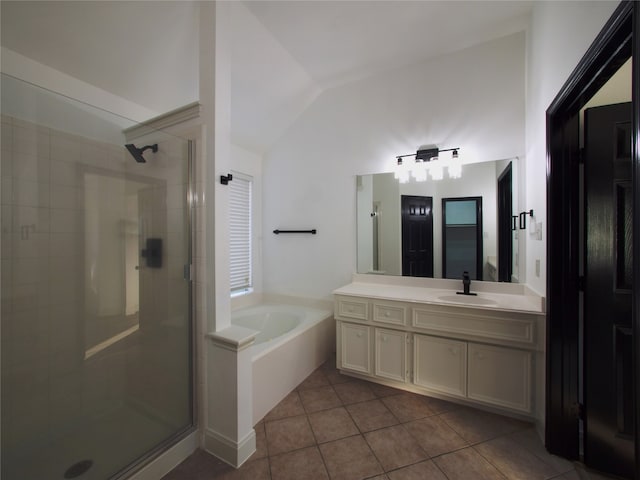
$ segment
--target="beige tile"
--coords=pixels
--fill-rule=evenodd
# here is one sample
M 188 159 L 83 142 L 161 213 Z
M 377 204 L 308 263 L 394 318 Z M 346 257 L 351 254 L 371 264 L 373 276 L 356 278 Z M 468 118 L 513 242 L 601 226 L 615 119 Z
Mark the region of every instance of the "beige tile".
M 562 473 L 571 471 L 575 468 L 572 462 L 563 458 L 549 453 L 544 446 L 534 427 L 528 429 L 510 434 L 509 438 L 535 455 L 544 462 L 552 467 L 557 471 Z
M 13 175 L 13 153 L 11 150 L 7 149 L 3 141 L 2 145 L 0 149 L 0 176 L 3 178 L 11 178 Z
M 346 406 L 346 408 L 361 432 L 366 432 L 398 424 L 398 420 L 380 400 L 376 399 L 370 401 L 353 404 Z
M 457 404 L 451 402 L 428 396 L 424 396 L 423 398 L 426 404 L 427 404 L 434 414 L 439 414 L 455 410 L 462 408 L 461 405 Z
M 293 480 L 304 479 L 315 480 L 330 479 L 327 472 L 318 447 L 315 446 L 272 457 L 270 458 L 272 480 Z
M 612 480 L 620 478 L 618 477 L 610 476 L 595 471 L 588 468 L 582 463 L 575 463 L 575 472 L 569 472 L 566 474 L 570 480 L 577 478 L 581 480 Z M 575 474 L 572 478 L 572 474 Z
M 323 443 L 358 434 L 360 432 L 343 406 L 333 409 L 320 411 L 309 415 L 308 418 L 318 443 Z
M 253 461 L 249 461 L 244 464 L 238 469 L 225 472 L 218 476 L 213 477 L 202 477 L 205 478 L 214 478 L 222 480 L 270 480 L 269 462 L 267 458 Z
M 409 393 L 402 393 L 402 394 L 381 398 L 382 401 L 396 417 L 401 422 L 405 422 L 434 415 L 432 411 L 424 400 L 420 395 Z
M 503 436 L 477 445 L 473 448 L 478 452 L 498 469 L 502 473 L 509 478 L 524 478 L 533 480 L 550 478 L 564 472 L 557 471 L 549 465 L 545 463 L 535 455 L 518 444 L 508 437 Z
M 352 381 L 354 382 L 342 383 L 334 385 L 334 389 L 341 400 L 344 404 L 351 404 L 365 401 L 375 399 L 376 397 L 370 387 L 368 382 L 360 381 Z
M 343 375 L 340 371 L 336 369 L 330 370 L 325 370 L 325 374 L 330 384 L 334 385 L 335 384 L 347 383 L 355 380 L 354 378 L 347 375 Z
M 397 468 L 415 463 L 428 458 L 426 453 L 402 425 L 396 425 L 364 434 L 365 439 L 381 464 L 386 472 Z
M 201 449 L 198 449 L 174 469 L 162 478 L 162 480 L 208 480 L 215 478 L 224 473 L 230 472 L 234 469 L 220 460 Z
M 425 451 L 432 457 L 448 453 L 466 446 L 469 443 L 461 437 L 442 420 L 437 416 L 433 416 L 409 422 L 405 424 L 407 430 L 418 442 Z
M 306 416 L 300 416 L 265 422 L 265 426 L 267 445 L 269 455 L 274 455 L 314 445 L 315 441 L 310 425 Z
M 447 480 L 445 476 L 431 460 L 428 460 L 423 462 L 393 471 L 387 474 L 390 480 Z
M 307 377 L 297 388 L 299 390 L 321 387 L 322 386 L 326 386 L 330 384 L 325 373 L 322 368 L 318 368 Z
M 449 480 L 503 480 L 506 478 L 494 467 L 472 448 L 467 448 L 452 453 L 435 458 L 434 462 L 443 472 Z
M 305 413 L 300 397 L 297 391 L 292 391 L 265 416 L 265 420 L 268 421 L 289 417 L 301 415 Z
M 442 414 L 441 418 L 462 437 L 471 443 L 478 443 L 506 434 L 530 428 L 532 424 L 521 421 L 471 408 L 464 407 L 454 411 Z
M 335 353 L 329 357 L 321 366 L 320 368 L 321 368 L 326 371 L 329 371 L 336 370 L 336 357 Z
M 318 411 L 337 407 L 342 405 L 342 403 L 336 394 L 332 386 L 324 386 L 311 389 L 302 390 L 298 392 L 300 396 L 303 405 L 307 413 L 312 413 Z
M 403 393 L 402 391 L 395 388 L 384 385 L 373 383 L 370 383 L 370 387 L 376 397 L 380 398 L 389 396 L 396 395 Z
M 362 479 L 379 474 L 383 473 L 382 468 L 367 443 L 361 435 L 359 435 L 319 445 L 319 447 L 329 474 L 332 480 L 347 480 Z
M 34 181 L 27 181 L 14 178 L 13 177 L 10 192 L 12 196 L 12 201 L 14 205 L 37 207 L 49 207 L 50 203 L 50 187 L 48 183 L 42 183 Z
M 566 473 L 556 478 L 560 480 L 581 480 L 579 475 L 576 470 L 572 470 L 572 471 Z

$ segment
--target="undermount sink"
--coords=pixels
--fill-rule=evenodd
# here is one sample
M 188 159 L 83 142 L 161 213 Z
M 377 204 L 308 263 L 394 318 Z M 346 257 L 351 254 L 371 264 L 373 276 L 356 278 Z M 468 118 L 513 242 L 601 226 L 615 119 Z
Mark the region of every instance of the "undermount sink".
M 498 304 L 493 300 L 477 296 L 467 295 L 459 295 L 447 295 L 439 296 L 438 299 L 446 302 L 450 302 L 462 304 L 488 306 Z

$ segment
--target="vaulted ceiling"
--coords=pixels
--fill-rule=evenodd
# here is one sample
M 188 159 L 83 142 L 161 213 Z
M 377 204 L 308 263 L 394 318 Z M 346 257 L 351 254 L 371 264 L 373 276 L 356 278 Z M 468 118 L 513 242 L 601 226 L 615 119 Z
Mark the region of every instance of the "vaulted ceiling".
M 374 74 L 426 60 L 525 29 L 533 1 L 280 1 L 258 0 L 232 3 L 231 81 L 232 137 L 234 142 L 258 152 L 266 151 L 317 96 L 327 89 Z M 160 113 L 198 99 L 198 2 L 130 1 L 48 1 L 40 2 L 3 0 L 2 7 L 2 46 L 57 70 Z

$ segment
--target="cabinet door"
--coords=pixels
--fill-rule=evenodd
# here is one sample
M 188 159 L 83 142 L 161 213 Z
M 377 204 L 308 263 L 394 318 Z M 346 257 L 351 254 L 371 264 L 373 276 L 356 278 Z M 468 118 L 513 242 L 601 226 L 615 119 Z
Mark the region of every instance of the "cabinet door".
M 468 390 L 468 397 L 475 400 L 528 413 L 531 413 L 531 369 L 532 361 L 530 352 L 506 348 L 469 343 Z
M 466 390 L 467 347 L 465 342 L 434 337 L 424 335 L 414 334 L 414 384 L 431 390 L 458 396 L 465 396 Z
M 363 325 L 340 322 L 341 353 L 340 368 L 350 370 L 361 373 L 371 374 L 371 355 L 370 332 L 371 328 Z
M 402 382 L 406 381 L 407 374 L 406 363 L 406 358 L 407 332 L 390 330 L 375 328 L 375 335 L 376 342 L 375 347 L 375 375 L 380 377 Z

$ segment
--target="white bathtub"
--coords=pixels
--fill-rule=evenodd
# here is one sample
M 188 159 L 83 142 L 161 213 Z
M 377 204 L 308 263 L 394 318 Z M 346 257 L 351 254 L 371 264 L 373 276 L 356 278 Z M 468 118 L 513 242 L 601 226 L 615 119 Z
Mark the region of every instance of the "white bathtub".
M 259 331 L 255 341 L 251 347 L 253 374 L 253 425 L 259 421 L 304 379 L 331 356 L 335 345 L 335 321 L 331 311 L 301 306 L 266 304 L 233 311 L 231 317 L 231 324 Z

